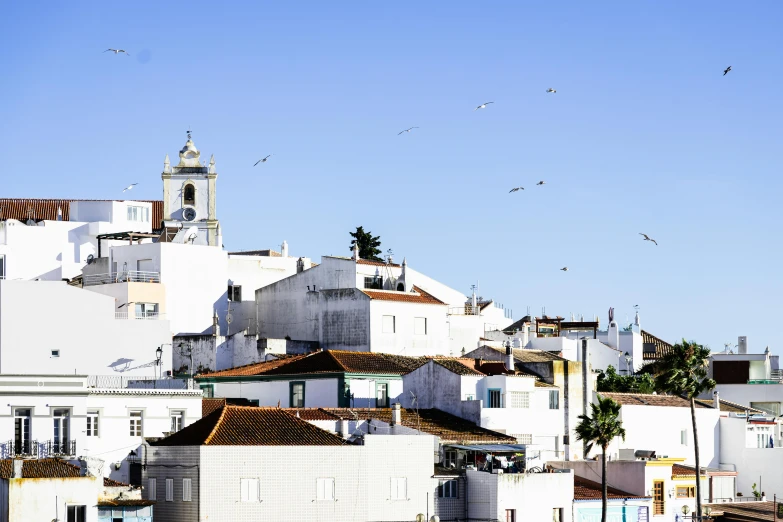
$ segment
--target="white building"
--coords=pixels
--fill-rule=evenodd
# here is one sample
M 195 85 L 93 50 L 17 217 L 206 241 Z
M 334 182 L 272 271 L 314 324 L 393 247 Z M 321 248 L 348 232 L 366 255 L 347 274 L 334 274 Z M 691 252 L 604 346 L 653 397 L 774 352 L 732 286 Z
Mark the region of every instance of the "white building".
M 652 511 L 652 497 L 644 494 L 633 494 L 614 487 L 607 487 L 607 520 L 630 521 L 650 520 L 649 516 Z M 600 519 L 602 511 L 602 488 L 599 477 L 593 477 L 598 480 L 590 480 L 575 474 L 574 481 L 573 522 L 593 522 Z
M 176 434 L 161 440 L 148 448 L 144 477 L 145 497 L 156 501 L 155 520 L 161 522 L 264 520 L 337 520 L 350 522 L 415 520 L 418 513 L 433 513 L 433 481 L 435 437 L 425 435 L 392 436 L 374 435 L 365 436 L 362 445 L 354 445 L 283 410 L 272 408 L 226 406 Z
M 5 280 L 0 282 L 0 372 L 4 374 L 21 374 L 30 372 L 32 367 L 36 373 L 64 374 L 69 372 L 83 374 L 151 375 L 150 364 L 156 361 L 156 349 L 163 348 L 162 366 L 157 368 L 163 373 L 171 370 L 171 335 L 168 321 L 153 316 L 147 320 L 130 320 L 126 312 L 118 312 L 116 299 L 68 285 L 64 282 Z M 43 330 L 35 329 L 39 323 Z
M 117 375 L 4 375 L 0 376 L 0 399 L 4 405 L 0 409 L 0 458 L 25 456 L 40 457 L 56 457 L 73 460 L 79 457 L 97 457 L 103 461 L 101 473 L 118 481 L 139 483 L 131 475 L 132 452 L 140 459 L 139 449 L 145 437 L 161 437 L 170 432 L 179 430 L 201 418 L 201 394 L 199 390 L 185 389 L 185 381 L 144 379 Z
M 737 472 L 736 491 L 746 498 L 753 495 L 752 485 L 756 484 L 758 491 L 768 493 L 770 497 L 779 491 L 783 491 L 783 477 L 780 471 L 783 464 L 783 438 L 779 419 L 768 415 L 760 414 L 755 409 L 751 414 L 731 412 L 722 416 L 720 420 L 721 445 L 720 450 L 721 467 Z

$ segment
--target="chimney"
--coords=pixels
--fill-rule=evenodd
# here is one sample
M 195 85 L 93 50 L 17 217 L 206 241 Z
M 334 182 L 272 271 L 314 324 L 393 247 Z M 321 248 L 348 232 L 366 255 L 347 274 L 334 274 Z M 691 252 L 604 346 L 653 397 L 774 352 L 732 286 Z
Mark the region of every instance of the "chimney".
M 400 403 L 394 403 L 392 406 L 391 419 L 390 426 L 402 425 L 401 414 L 401 408 Z
M 281 255 L 284 259 L 285 258 L 289 257 L 289 250 L 287 241 L 284 240 L 282 244 L 281 245 Z
M 13 465 L 12 478 L 23 478 L 23 468 L 24 460 L 20 459 L 13 459 Z
M 530 332 L 530 325 L 528 324 L 523 324 L 521 343 L 521 348 L 526 348 L 529 342 Z
M 507 371 L 511 372 L 515 372 L 515 364 L 512 345 L 510 341 L 506 341 L 506 349 L 505 364 Z
M 607 331 L 607 344 L 611 347 L 615 349 L 619 350 L 619 329 L 617 324 L 614 319 L 614 309 L 610 307 L 609 321 L 609 325 Z
M 634 320 L 634 324 L 639 332 L 641 332 L 640 322 L 640 318 L 638 310 L 637 309 Z
M 739 336 L 738 339 L 738 353 L 741 354 L 747 354 L 747 336 Z
M 350 434 L 349 421 L 348 419 L 343 419 L 339 421 L 339 435 L 344 439 L 350 438 Z
M 354 246 L 353 250 L 353 254 L 352 258 L 354 261 L 358 261 L 360 259 L 359 256 L 359 252 L 358 243 L 355 243 Z
M 718 410 L 719 411 L 721 410 L 720 405 L 719 391 L 715 390 L 713 393 L 714 401 L 714 408 Z

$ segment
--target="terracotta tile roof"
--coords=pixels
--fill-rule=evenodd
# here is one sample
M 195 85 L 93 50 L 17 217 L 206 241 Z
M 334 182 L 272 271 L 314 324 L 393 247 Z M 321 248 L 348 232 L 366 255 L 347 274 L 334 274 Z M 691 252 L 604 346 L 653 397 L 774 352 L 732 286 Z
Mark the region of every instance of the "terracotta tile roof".
M 413 289 L 416 293 L 389 291 L 367 290 L 359 289 L 373 300 L 378 300 L 427 304 L 445 305 L 445 303 L 418 287 L 414 285 Z
M 520 363 L 537 363 L 555 361 L 565 361 L 566 359 L 552 352 L 551 352 L 541 350 L 513 348 L 513 354 L 516 361 Z M 505 349 L 486 345 L 481 348 L 487 348 L 495 351 L 505 356 Z
M 574 475 L 574 500 L 600 500 L 602 497 L 602 484 Z M 636 495 L 625 492 L 613 487 L 609 486 L 608 491 L 607 498 L 612 499 L 638 499 L 651 498 L 646 496 Z
M 97 502 L 98 507 L 118 507 L 122 506 L 127 507 L 132 507 L 134 506 L 139 507 L 152 506 L 156 504 L 156 502 L 151 500 L 139 499 L 102 499 Z
M 217 410 L 225 406 L 226 404 L 226 398 L 202 398 L 202 418 L 207 416 Z
M 107 477 L 103 477 L 103 483 L 104 487 L 131 487 L 130 484 L 123 483 L 112 479 Z
M 643 360 L 656 360 L 661 358 L 672 350 L 672 345 L 660 339 L 644 330 L 641 330 L 643 346 Z
M 333 446 L 344 444 L 341 438 L 292 415 L 289 411 L 275 408 L 227 405 L 170 436 L 152 443 L 157 446 L 199 446 L 203 445 L 216 446 Z
M 321 408 L 300 408 L 294 409 L 288 408 L 286 411 L 304 420 L 309 421 L 328 420 L 333 421 L 340 420 L 340 417 Z
M 403 409 L 401 411 L 402 425 L 410 428 L 419 429 L 423 432 L 439 437 L 443 444 L 454 444 L 458 443 L 467 444 L 517 444 L 516 438 L 497 432 L 480 427 L 469 421 L 437 409 Z M 355 420 L 353 413 L 357 414 L 360 420 L 373 419 L 387 423 L 391 422 L 391 408 L 355 408 L 351 409 L 345 408 L 324 408 L 322 409 L 343 419 Z
M 695 477 L 695 466 L 687 466 L 679 464 L 672 464 L 672 477 Z M 703 467 L 701 476 L 706 476 L 706 471 Z
M 720 410 L 723 412 L 745 414 L 743 413 L 749 412 L 752 414 L 763 414 L 763 411 L 736 403 L 720 399 Z M 714 408 L 714 399 L 696 399 L 697 403 L 707 407 Z
M 377 261 L 366 259 L 361 259 L 361 258 L 356 261 L 357 264 L 377 266 L 384 266 L 399 267 L 402 265 L 392 263 L 387 265 L 387 263 L 382 261 Z
M 722 520 L 732 521 L 741 520 L 750 522 L 759 521 L 769 521 L 771 522 L 775 520 L 775 501 L 754 501 L 752 502 L 739 502 L 721 503 L 705 504 L 712 509 L 711 515 L 713 518 L 723 516 Z
M 434 358 L 433 362 L 439 365 L 458 375 L 467 375 L 484 376 L 485 374 L 473 368 L 476 360 L 470 359 L 446 358 Z
M 292 375 L 314 373 L 339 372 L 387 374 L 405 374 L 417 368 L 426 362 L 425 358 L 401 356 L 374 352 L 360 352 L 336 350 L 327 350 L 312 354 L 264 372 L 268 375 Z
M 209 373 L 200 374 L 195 377 L 225 377 L 246 376 L 259 375 L 281 366 L 306 357 L 305 355 L 297 355 L 299 356 L 288 357 L 255 363 Z
M 523 331 L 525 324 L 531 324 L 531 316 L 527 315 L 520 319 L 503 329 L 503 332 L 509 335 L 514 335 L 515 332 L 519 331 Z
M 628 393 L 600 392 L 599 396 L 611 398 L 622 405 L 660 406 L 667 407 L 679 407 L 690 408 L 690 401 L 682 397 L 671 395 L 641 394 Z M 708 407 L 698 403 L 696 405 L 697 408 L 706 408 Z
M 68 221 L 70 216 L 70 203 L 77 201 L 123 201 L 121 200 L 89 200 L 67 199 L 42 199 L 20 198 L 0 198 L 0 220 L 13 219 L 25 222 L 28 218 L 28 209 L 32 209 L 33 219 L 37 221 L 46 220 L 57 220 L 58 207 L 62 210 L 62 221 Z M 163 218 L 163 200 L 139 200 L 137 201 L 152 203 L 152 214 L 151 218 L 152 228 L 158 228 Z
M 269 249 L 263 250 L 253 250 L 247 251 L 229 252 L 228 255 L 239 256 L 253 256 L 276 257 L 282 257 L 282 253 Z
M 60 478 L 77 477 L 81 476 L 81 471 L 80 467 L 69 463 L 59 459 L 51 458 L 43 459 L 26 459 L 23 461 L 22 478 Z M 13 470 L 13 459 L 4 459 L 0 461 L 0 478 L 4 479 L 8 479 L 12 476 Z

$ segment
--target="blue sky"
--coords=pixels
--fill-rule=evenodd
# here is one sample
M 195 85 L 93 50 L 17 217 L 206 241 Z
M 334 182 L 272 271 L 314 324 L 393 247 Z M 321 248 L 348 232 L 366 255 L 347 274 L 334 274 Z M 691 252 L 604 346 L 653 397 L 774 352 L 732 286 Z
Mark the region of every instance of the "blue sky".
M 477 280 L 483 296 L 495 298 L 521 317 L 529 305 L 535 313 L 601 315 L 612 305 L 621 321 L 633 319 L 633 305 L 640 305 L 643 327 L 666 340 L 695 339 L 716 349 L 747 334 L 751 349 L 780 351 L 781 281 L 780 221 L 783 53 L 783 4 L 775 1 L 537 2 L 296 2 L 222 3 L 178 2 L 4 4 L 0 22 L 0 156 L 3 161 L 1 197 L 123 198 L 122 188 L 136 181 L 135 199 L 160 198 L 163 155 L 176 156 L 189 126 L 203 157 L 215 153 L 218 173 L 218 210 L 227 250 L 274 248 L 286 239 L 294 256 L 349 255 L 349 231 L 361 224 L 413 267 L 467 293 Z M 110 46 L 129 50 L 131 57 L 101 52 Z M 639 231 L 658 239 L 659 247 L 640 240 Z M 267 164 L 253 168 L 256 159 L 273 153 Z M 480 112 L 472 109 L 484 101 L 496 102 Z M 399 137 L 396 132 L 411 126 L 421 127 Z M 508 194 L 518 184 L 526 190 Z

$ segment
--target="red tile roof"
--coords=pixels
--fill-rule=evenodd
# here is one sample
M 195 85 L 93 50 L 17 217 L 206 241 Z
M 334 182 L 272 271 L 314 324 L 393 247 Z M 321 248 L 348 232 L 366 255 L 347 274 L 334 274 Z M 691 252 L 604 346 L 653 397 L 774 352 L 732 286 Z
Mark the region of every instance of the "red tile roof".
M 660 406 L 667 407 L 681 407 L 690 408 L 690 404 L 689 400 L 678 396 L 669 395 L 622 393 L 599 392 L 599 396 L 611 398 L 622 405 Z M 708 408 L 697 402 L 696 405 L 697 408 Z
M 123 483 L 112 479 L 107 477 L 103 477 L 103 483 L 104 487 L 131 487 L 130 484 Z
M 321 408 L 302 408 L 290 409 L 285 410 L 303 420 L 312 421 L 326 420 L 333 421 L 340 420 L 340 417 Z
M 139 507 L 152 506 L 157 503 L 154 501 L 142 499 L 102 499 L 97 502 L 98 507 L 121 507 L 119 506 L 132 507 L 134 506 Z
M 281 366 L 285 365 L 307 356 L 303 355 L 298 355 L 293 357 L 288 357 L 255 363 L 245 365 L 219 371 L 197 375 L 197 377 L 225 377 L 246 376 L 259 375 Z
M 516 361 L 522 363 L 538 363 L 554 361 L 565 361 L 566 359 L 552 352 L 541 350 L 518 348 L 513 349 L 513 354 Z M 505 349 L 483 344 L 482 348 L 493 350 L 505 356 Z
M 373 300 L 404 302 L 423 304 L 428 304 L 445 305 L 445 303 L 422 289 L 414 285 L 413 289 L 416 293 L 392 291 L 365 290 L 359 289 Z
M 273 257 L 282 257 L 282 253 L 269 249 L 263 250 L 255 250 L 245 251 L 229 252 L 229 256 L 250 256 Z
M 332 446 L 341 445 L 345 442 L 339 437 L 296 417 L 287 411 L 275 408 L 237 406 L 227 405 L 218 410 L 175 433 L 151 444 L 158 446 L 321 446 Z
M 711 515 L 714 519 L 719 516 L 721 520 L 731 521 L 740 520 L 749 522 L 762 521 L 767 521 L 771 522 L 775 520 L 775 513 L 776 507 L 774 501 L 755 501 L 753 502 L 741 502 L 717 503 L 707 504 L 711 509 Z
M 744 413 L 749 412 L 752 414 L 763 414 L 763 411 L 743 405 L 722 399 L 720 399 L 720 408 L 722 412 L 737 413 Z M 697 399 L 695 403 L 714 408 L 714 399 Z
M 602 496 L 602 488 L 601 484 L 578 476 L 574 476 L 574 500 L 601 500 Z M 641 495 L 635 495 L 610 486 L 606 489 L 608 490 L 607 498 L 612 499 L 642 499 L 651 498 Z
M 80 467 L 69 463 L 59 459 L 52 458 L 23 460 L 22 478 L 60 478 L 77 477 L 81 476 L 81 471 Z M 0 461 L 0 478 L 8 479 L 12 476 L 13 470 L 13 459 L 4 459 Z
M 672 350 L 672 345 L 641 329 L 641 333 L 643 345 L 643 360 L 656 360 L 661 358 Z
M 57 220 L 58 207 L 62 210 L 62 221 L 68 221 L 70 216 L 70 203 L 80 201 L 123 201 L 121 200 L 89 200 L 67 199 L 42 199 L 20 198 L 0 198 L 0 220 L 11 219 L 25 221 L 29 218 L 28 210 L 32 209 L 32 219 L 37 221 L 48 220 Z M 152 210 L 151 223 L 153 229 L 160 227 L 163 217 L 163 200 L 139 200 L 137 201 L 152 203 Z
M 207 416 L 217 410 L 225 406 L 226 404 L 226 398 L 202 398 L 202 418 Z
M 672 477 L 695 477 L 695 467 L 678 464 L 672 464 Z M 702 467 L 702 476 L 706 476 L 706 471 Z
M 465 375 L 484 376 L 485 374 L 479 371 L 474 368 L 476 360 L 472 359 L 448 358 L 437 358 L 433 358 L 434 363 L 435 363 L 458 375 Z

